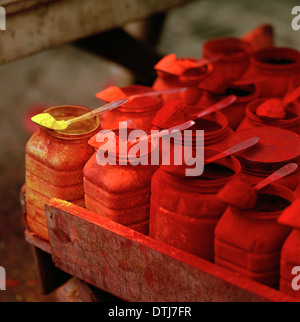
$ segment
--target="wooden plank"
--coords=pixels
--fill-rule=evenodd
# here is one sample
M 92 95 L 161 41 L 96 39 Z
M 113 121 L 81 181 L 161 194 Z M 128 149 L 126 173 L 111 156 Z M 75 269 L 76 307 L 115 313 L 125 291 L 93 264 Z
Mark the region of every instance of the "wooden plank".
M 64 271 L 100 289 L 127 301 L 164 302 L 207 302 L 224 301 L 228 302 L 245 301 L 266 301 L 285 302 L 294 301 L 292 298 L 277 291 L 234 274 L 222 268 L 136 232 L 89 211 L 59 200 L 52 199 L 46 207 L 47 220 L 49 231 L 51 252 L 54 263 Z
M 23 11 L 17 11 L 7 16 L 6 27 L 6 31 L 1 31 L 0 44 L 1 49 L 0 56 L 0 65 L 41 51 L 68 43 L 118 27 L 135 20 L 140 20 L 165 11 L 173 7 L 187 3 L 193 0 L 128 0 L 109 0 L 105 1 L 93 0 L 63 0 L 59 1 L 42 2 L 44 5 L 34 6 L 30 9 Z
M 60 1 L 58 0 L 0 0 L 0 6 L 4 7 L 7 15 L 13 14 L 15 13 L 36 7 L 44 5 L 44 4 L 49 2 Z

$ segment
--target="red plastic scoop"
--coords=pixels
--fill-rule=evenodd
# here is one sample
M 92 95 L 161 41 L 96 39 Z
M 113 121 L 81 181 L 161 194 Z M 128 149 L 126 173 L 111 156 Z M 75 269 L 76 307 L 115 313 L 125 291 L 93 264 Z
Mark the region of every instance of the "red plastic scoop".
M 278 170 L 268 177 L 258 184 L 253 188 L 254 190 L 258 191 L 264 188 L 270 184 L 280 179 L 289 175 L 294 172 L 298 169 L 298 165 L 295 163 L 291 163 L 286 165 L 285 166 Z
M 195 115 L 194 116 L 195 119 L 198 119 L 204 116 L 211 114 L 227 107 L 231 105 L 237 100 L 237 96 L 233 95 L 229 95 L 229 96 L 222 100 L 210 107 Z
M 266 118 L 275 120 L 280 119 L 284 119 L 286 116 L 286 109 L 285 111 L 286 106 L 290 104 L 300 97 L 300 86 L 293 91 L 292 92 L 287 94 L 283 99 L 273 99 L 267 100 L 262 104 L 259 106 L 256 112 L 256 115 L 263 118 Z
M 220 153 L 215 156 L 210 158 L 205 161 L 205 164 L 208 164 L 214 162 L 218 160 L 236 153 L 247 149 L 255 145 L 259 142 L 259 138 L 258 137 L 255 137 L 248 139 L 236 145 L 225 151 Z

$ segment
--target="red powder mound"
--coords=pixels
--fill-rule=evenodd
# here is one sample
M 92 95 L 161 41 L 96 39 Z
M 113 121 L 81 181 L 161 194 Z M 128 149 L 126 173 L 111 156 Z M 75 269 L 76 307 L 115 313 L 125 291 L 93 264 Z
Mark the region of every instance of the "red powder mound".
M 219 200 L 220 200 L 227 204 L 240 209 L 254 209 L 257 201 L 257 196 L 256 192 L 250 185 L 244 177 L 245 176 L 241 176 L 232 180 L 220 190 L 217 196 Z
M 179 100 L 171 100 L 168 102 L 158 111 L 153 120 L 153 125 L 159 128 L 163 129 L 167 129 L 186 122 L 190 120 L 190 115 L 188 111 L 188 107 L 183 101 Z
M 112 102 L 120 99 L 127 98 L 126 94 L 120 89 L 118 87 L 114 86 L 111 86 L 96 94 L 96 97 L 106 102 Z
M 180 76 L 184 74 L 190 70 L 191 69 L 195 69 L 197 70 L 193 72 L 201 73 L 203 73 L 207 72 L 207 67 L 200 67 L 198 66 L 199 62 L 197 59 L 191 58 L 178 58 L 175 54 L 172 54 L 165 56 L 155 67 L 156 70 L 166 72 L 173 75 Z
M 155 68 L 156 70 L 166 72 L 178 76 L 182 74 L 182 70 L 180 66 L 177 65 L 177 56 L 174 54 L 170 54 L 161 59 L 156 65 Z

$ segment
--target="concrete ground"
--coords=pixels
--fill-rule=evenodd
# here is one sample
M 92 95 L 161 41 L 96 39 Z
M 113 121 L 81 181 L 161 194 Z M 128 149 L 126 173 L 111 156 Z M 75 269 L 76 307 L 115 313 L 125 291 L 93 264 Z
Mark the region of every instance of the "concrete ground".
M 33 107 L 37 105 L 42 107 L 68 104 L 81 105 L 93 108 L 98 106 L 98 100 L 94 97 L 95 93 L 110 84 L 121 86 L 129 85 L 133 79 L 129 71 L 115 64 L 101 58 L 88 54 L 68 45 L 41 53 L 0 67 L 0 140 L 1 144 L 0 159 L 0 265 L 6 269 L 7 275 L 7 291 L 0 291 L 0 301 L 11 302 L 37 302 L 54 301 L 54 294 L 47 296 L 42 295 L 38 281 L 32 254 L 29 246 L 24 240 L 24 228 L 21 218 L 21 209 L 19 203 L 19 192 L 24 182 L 24 171 L 25 145 L 31 135 L 30 130 L 25 126 L 24 118 Z M 258 25 L 265 23 L 273 23 L 276 33 L 276 43 L 280 46 L 287 46 L 300 49 L 300 31 L 293 31 L 291 27 L 292 16 L 291 11 L 293 7 L 297 5 L 297 1 L 287 0 L 251 0 L 228 0 L 224 1 L 212 0 L 200 0 L 180 8 L 170 11 L 157 50 L 162 54 L 175 53 L 179 56 L 200 57 L 203 42 L 209 38 L 224 36 L 241 36 Z

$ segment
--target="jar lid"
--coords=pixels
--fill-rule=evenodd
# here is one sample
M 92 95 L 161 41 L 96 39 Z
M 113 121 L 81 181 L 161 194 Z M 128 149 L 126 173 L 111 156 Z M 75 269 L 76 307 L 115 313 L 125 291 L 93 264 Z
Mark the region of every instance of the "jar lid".
M 298 135 L 290 131 L 273 127 L 259 127 L 243 130 L 232 136 L 229 141 L 229 148 L 241 142 L 252 137 L 259 137 L 260 139 L 259 143 L 251 149 L 237 153 L 235 156 L 241 163 L 243 170 L 251 172 L 262 173 L 271 173 L 288 163 L 293 162 L 299 164 L 300 158 L 300 140 Z

